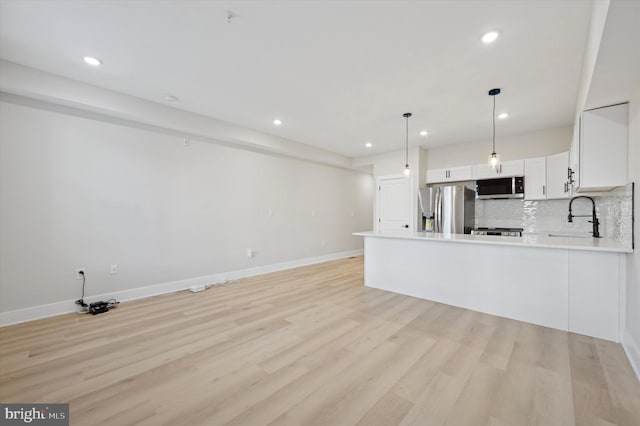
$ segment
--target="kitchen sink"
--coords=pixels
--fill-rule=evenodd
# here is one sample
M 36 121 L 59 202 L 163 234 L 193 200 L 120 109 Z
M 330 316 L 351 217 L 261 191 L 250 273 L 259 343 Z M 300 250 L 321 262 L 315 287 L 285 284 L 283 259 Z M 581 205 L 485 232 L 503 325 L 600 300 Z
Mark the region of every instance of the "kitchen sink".
M 549 237 L 553 237 L 572 238 L 591 238 L 591 236 L 585 235 L 577 235 L 559 234 L 548 234 Z

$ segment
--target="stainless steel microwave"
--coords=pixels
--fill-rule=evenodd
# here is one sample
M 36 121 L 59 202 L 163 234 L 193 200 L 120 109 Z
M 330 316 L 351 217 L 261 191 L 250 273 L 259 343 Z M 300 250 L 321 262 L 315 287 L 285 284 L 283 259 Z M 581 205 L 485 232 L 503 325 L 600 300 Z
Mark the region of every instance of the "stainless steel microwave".
M 478 180 L 476 183 L 476 199 L 499 199 L 520 198 L 524 198 L 524 177 L 520 176 L 518 177 L 512 177 L 498 178 Z

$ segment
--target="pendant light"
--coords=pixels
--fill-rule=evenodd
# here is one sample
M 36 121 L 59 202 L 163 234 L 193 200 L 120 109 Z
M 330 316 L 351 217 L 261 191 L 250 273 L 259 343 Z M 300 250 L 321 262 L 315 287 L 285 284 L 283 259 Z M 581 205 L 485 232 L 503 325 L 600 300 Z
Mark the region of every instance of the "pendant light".
M 501 93 L 501 89 L 497 88 L 489 90 L 488 95 L 493 97 L 493 110 L 492 119 L 493 127 L 492 152 L 488 158 L 488 163 L 489 167 L 495 170 L 499 167 L 500 161 L 500 156 L 496 153 L 495 146 L 495 110 L 496 96 Z
M 409 119 L 412 115 L 411 113 L 404 113 L 403 115 L 406 119 L 406 132 L 405 155 L 406 153 L 405 160 L 404 175 L 406 176 L 410 175 L 410 167 L 408 163 L 408 133 L 409 133 L 408 129 L 408 125 Z

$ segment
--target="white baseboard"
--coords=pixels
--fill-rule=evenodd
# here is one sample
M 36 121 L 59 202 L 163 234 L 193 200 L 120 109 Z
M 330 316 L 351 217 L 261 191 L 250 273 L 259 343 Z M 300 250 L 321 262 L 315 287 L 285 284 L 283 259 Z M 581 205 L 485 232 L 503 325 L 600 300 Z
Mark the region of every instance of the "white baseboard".
M 640 382 L 640 347 L 638 344 L 627 330 L 624 330 L 622 338 L 622 344 L 623 348 L 636 375 L 636 376 Z
M 349 257 L 363 255 L 364 249 L 354 250 L 301 259 L 256 267 L 175 281 L 94 296 L 85 298 L 85 302 L 90 303 L 102 300 L 115 299 L 121 302 L 139 299 L 185 290 L 194 285 L 201 285 L 220 284 L 232 280 L 300 267 Z M 5 312 L 0 312 L 0 327 L 78 311 L 74 299 L 50 304 L 36 306 Z

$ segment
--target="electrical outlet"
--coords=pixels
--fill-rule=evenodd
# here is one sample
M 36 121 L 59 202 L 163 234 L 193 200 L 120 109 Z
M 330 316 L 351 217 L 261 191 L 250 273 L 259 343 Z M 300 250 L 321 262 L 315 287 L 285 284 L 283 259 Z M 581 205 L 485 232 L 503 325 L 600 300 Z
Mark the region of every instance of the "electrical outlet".
M 183 138 L 183 144 L 185 147 L 189 147 L 190 145 L 190 140 L 185 138 L 184 140 Z
M 110 274 L 117 274 L 118 272 L 118 265 L 116 264 L 111 264 L 110 267 Z
M 249 258 L 253 258 L 255 254 L 253 250 L 250 248 L 248 248 L 246 252 L 247 257 Z
M 82 280 L 83 278 L 83 274 L 85 273 L 85 269 L 83 268 L 80 268 L 76 269 L 76 279 L 78 280 Z

